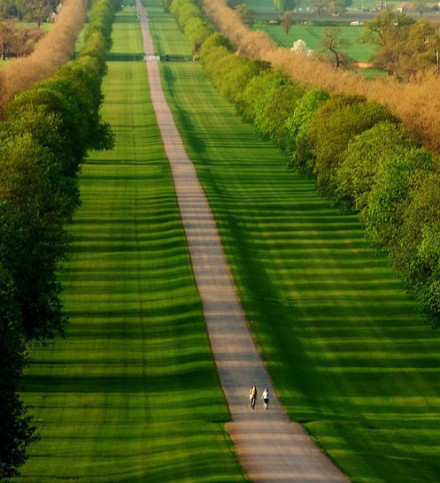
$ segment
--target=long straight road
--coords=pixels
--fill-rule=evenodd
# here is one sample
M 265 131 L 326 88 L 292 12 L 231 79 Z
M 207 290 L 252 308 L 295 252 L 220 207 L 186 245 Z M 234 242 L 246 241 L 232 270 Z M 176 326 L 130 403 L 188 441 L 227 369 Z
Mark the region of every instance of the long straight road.
M 186 154 L 182 141 L 165 98 L 162 87 L 159 63 L 154 57 L 155 52 L 146 12 L 138 0 L 137 6 L 141 22 L 149 83 L 153 106 L 173 175 L 180 210 L 187 238 L 198 289 L 202 300 L 205 318 L 215 360 L 225 395 L 231 412 L 232 422 L 227 424 L 227 429 L 235 444 L 241 462 L 251 479 L 256 482 L 280 482 L 284 481 L 325 482 L 347 481 L 328 458 L 314 445 L 307 433 L 301 425 L 290 422 L 276 394 L 269 376 L 253 339 L 238 299 L 229 269 L 223 251 L 216 224 L 192 163 Z M 250 384 L 255 384 L 261 393 L 265 387 L 271 392 L 270 408 L 267 412 L 259 407 L 253 412 L 249 407 L 247 393 Z

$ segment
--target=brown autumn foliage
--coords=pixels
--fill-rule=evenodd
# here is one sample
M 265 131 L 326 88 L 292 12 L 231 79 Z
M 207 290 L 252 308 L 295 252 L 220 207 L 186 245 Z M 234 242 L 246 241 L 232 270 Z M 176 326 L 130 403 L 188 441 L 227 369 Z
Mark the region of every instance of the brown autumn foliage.
M 38 81 L 48 77 L 53 74 L 58 67 L 68 61 L 72 54 L 79 33 L 83 27 L 88 4 L 88 0 L 66 0 L 51 31 L 37 44 L 31 55 L 18 59 L 4 67 L 0 71 L 0 103 L 4 104 L 13 98 L 15 94 L 23 91 Z
M 17 57 L 31 55 L 36 43 L 44 37 L 45 33 L 42 29 L 34 28 L 17 27 L 17 21 L 12 19 L 8 19 L 0 22 L 0 56 L 1 60 L 5 60 L 8 56 Z
M 341 71 L 318 59 L 292 52 L 286 48 L 278 47 L 266 33 L 259 31 L 250 31 L 241 21 L 235 12 L 227 6 L 224 0 L 202 0 L 204 9 L 224 35 L 229 38 L 237 50 L 251 58 L 269 61 L 275 68 L 280 68 L 287 74 L 304 85 L 311 87 L 320 87 L 332 93 L 356 93 L 364 95 L 367 99 L 375 100 L 388 106 L 395 115 L 402 120 L 410 134 L 428 149 L 440 152 L 440 95 L 435 94 L 440 91 L 440 78 L 433 72 L 426 73 L 406 83 L 401 83 L 392 78 L 373 80 L 367 80 L 350 71 Z

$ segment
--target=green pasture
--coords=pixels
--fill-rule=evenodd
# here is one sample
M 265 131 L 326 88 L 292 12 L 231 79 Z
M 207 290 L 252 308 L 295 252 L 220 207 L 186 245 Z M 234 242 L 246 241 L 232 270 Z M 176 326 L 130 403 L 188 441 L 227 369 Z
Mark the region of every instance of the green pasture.
M 27 27 L 34 28 L 38 28 L 38 26 L 37 22 L 32 22 L 18 21 L 17 26 L 25 28 Z M 42 22 L 40 26 L 40 29 L 44 30 L 45 32 L 49 32 L 52 28 L 54 24 L 53 22 Z
M 244 2 L 258 14 L 277 14 L 273 4 L 273 0 L 244 0 Z M 376 6 L 381 4 L 380 0 L 353 0 L 352 5 L 347 8 L 347 13 L 352 13 L 366 11 L 373 12 Z M 300 0 L 295 2 L 295 9 L 301 11 L 304 15 L 306 8 L 313 8 L 310 2 L 306 0 Z M 390 0 L 385 3 L 389 9 L 394 10 L 399 6 L 401 2 Z
M 266 31 L 277 44 L 281 46 L 291 48 L 294 41 L 300 39 L 304 40 L 309 48 L 317 53 L 323 51 L 322 42 L 323 34 L 323 30 L 328 27 L 317 25 L 306 25 L 299 23 L 292 26 L 287 35 L 280 25 L 270 25 L 265 22 L 255 24 L 255 28 Z M 369 62 L 374 52 L 374 48 L 369 44 L 360 42 L 360 37 L 364 29 L 358 26 L 341 26 L 341 39 L 345 39 L 347 43 L 347 48 L 341 49 L 345 52 L 355 61 L 360 62 Z
M 315 440 L 355 482 L 407 482 L 438 481 L 440 466 L 440 333 L 426 324 L 393 275 L 384 256 L 367 241 L 357 216 L 339 213 L 315 193 L 313 180 L 288 172 L 283 157 L 272 145 L 257 139 L 251 126 L 242 123 L 232 108 L 211 86 L 197 62 L 169 62 L 161 65 L 168 99 L 184 138 L 186 148 L 194 161 L 215 216 L 242 303 L 258 344 L 291 419 L 302 422 Z M 170 16 L 163 13 L 157 0 L 148 0 L 149 13 L 154 19 L 154 36 L 160 48 L 186 45 L 182 34 L 170 28 Z
M 73 238 L 69 259 L 62 274 L 65 308 L 71 319 L 64 340 L 57 339 L 49 347 L 33 349 L 25 378 L 24 401 L 32 406 L 42 440 L 29 447 L 30 458 L 14 482 L 44 483 L 58 481 L 109 482 L 212 482 L 244 480 L 223 426 L 229 415 L 211 356 L 199 299 L 195 286 L 173 185 L 150 101 L 144 62 L 111 61 L 105 83 L 104 117 L 111 122 L 117 136 L 117 145 L 113 152 L 92 154 L 83 168 L 80 181 L 82 204 L 69 228 Z M 115 24 L 113 54 L 134 55 L 142 48 L 135 13 L 119 13 Z

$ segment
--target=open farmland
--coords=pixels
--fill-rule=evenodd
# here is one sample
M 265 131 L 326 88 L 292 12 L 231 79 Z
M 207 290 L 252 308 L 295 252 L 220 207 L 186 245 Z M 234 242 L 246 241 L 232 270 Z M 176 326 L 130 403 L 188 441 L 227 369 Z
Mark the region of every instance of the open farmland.
M 244 481 L 222 426 L 229 417 L 211 357 L 199 300 L 194 284 L 173 186 L 150 102 L 144 63 L 130 60 L 142 51 L 139 27 L 134 9 L 127 9 L 118 15 L 114 28 L 112 56 L 119 55 L 127 60 L 111 61 L 104 88 L 105 96 L 104 115 L 116 131 L 117 145 L 113 152 L 92 154 L 84 166 L 80 182 L 82 203 L 71 226 L 73 240 L 70 260 L 63 273 L 65 307 L 71 319 L 65 340 L 57 340 L 52 346 L 33 350 L 25 379 L 24 400 L 33 407 L 42 440 L 30 446 L 30 459 L 22 469 L 22 477 L 12 480 L 28 482 L 77 481 L 92 482 Z
M 261 20 L 254 25 L 254 30 L 261 30 L 267 32 L 277 45 L 290 48 L 296 40 L 300 39 L 304 40 L 308 48 L 318 54 L 329 52 L 324 50 L 322 45 L 323 31 L 328 27 L 320 25 L 305 24 L 301 22 L 293 25 L 287 35 L 280 25 L 269 25 L 266 18 L 263 22 Z M 360 26 L 347 26 L 346 23 L 339 26 L 342 38 L 347 40 L 347 47 L 342 50 L 355 62 L 365 63 L 371 61 L 374 53 L 374 47 L 359 40 L 363 30 Z M 380 70 L 368 68 L 355 68 L 357 72 L 367 78 L 376 78 L 384 76 L 385 72 Z
M 280 12 L 276 12 L 273 4 L 273 0 L 245 0 L 244 2 L 258 14 L 277 14 Z M 347 12 L 348 14 L 366 11 L 373 12 L 377 5 L 380 5 L 380 1 L 370 0 L 353 0 L 352 5 L 348 6 Z M 304 14 L 307 8 L 312 8 L 311 3 L 307 0 L 302 0 L 298 2 L 295 2 L 297 10 L 301 9 L 300 13 Z M 393 9 L 397 8 L 399 5 L 399 1 L 388 1 L 387 4 L 388 8 Z
M 319 52 L 323 49 L 321 41 L 323 37 L 323 30 L 328 27 L 317 25 L 305 25 L 300 23 L 293 25 L 287 35 L 280 25 L 272 25 L 257 23 L 254 28 L 266 31 L 278 45 L 285 47 L 292 47 L 293 42 L 299 39 L 304 40 L 309 48 L 315 52 Z M 348 48 L 344 50 L 355 62 L 369 62 L 373 53 L 373 47 L 365 43 L 360 43 L 359 38 L 363 29 L 358 26 L 341 26 L 341 38 L 346 39 L 348 44 Z
M 315 194 L 313 181 L 287 172 L 282 157 L 272 145 L 257 140 L 252 128 L 243 124 L 229 105 L 213 90 L 198 64 L 189 62 L 170 62 L 162 65 L 165 87 L 189 153 L 194 161 L 217 220 L 227 254 L 246 313 L 277 388 L 292 418 L 302 422 L 318 442 L 354 481 L 435 481 L 440 471 L 437 455 L 440 448 L 439 389 L 439 334 L 426 325 L 404 293 L 399 281 L 393 277 L 386 260 L 367 240 L 356 216 L 340 214 Z M 155 38 L 161 40 L 159 53 L 173 55 L 173 45 L 179 45 L 179 55 L 185 40 L 172 26 L 169 15 L 164 14 L 156 1 L 147 2 L 153 23 Z

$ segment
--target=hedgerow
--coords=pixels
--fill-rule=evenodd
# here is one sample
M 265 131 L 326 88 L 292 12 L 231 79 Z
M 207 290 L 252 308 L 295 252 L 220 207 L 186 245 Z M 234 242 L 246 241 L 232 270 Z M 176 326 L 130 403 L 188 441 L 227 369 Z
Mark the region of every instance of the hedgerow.
M 51 77 L 18 95 L 5 108 L 5 120 L 0 126 L 0 284 L 0 406 L 2 417 L 0 425 L 0 479 L 13 476 L 26 459 L 26 448 L 36 437 L 36 429 L 18 395 L 25 356 L 25 344 L 35 341 L 44 343 L 63 332 L 67 320 L 63 313 L 60 296 L 61 286 L 56 276 L 68 248 L 69 237 L 66 226 L 80 202 L 77 177 L 80 165 L 89 150 L 109 148 L 114 144 L 110 126 L 101 120 L 99 112 L 103 98 L 101 90 L 102 77 L 106 71 L 105 54 L 109 46 L 112 22 L 119 3 L 115 0 L 94 0 L 84 38 L 85 42 L 76 60 L 68 62 Z
M 251 40 L 257 35 L 262 44 L 268 44 L 266 37 L 250 32 L 248 37 L 243 37 L 242 28 L 233 28 L 223 19 L 222 28 L 227 30 L 229 39 L 215 32 L 206 39 L 201 48 L 201 61 L 213 84 L 233 103 L 245 121 L 253 123 L 261 137 L 270 139 L 286 153 L 288 167 L 316 177 L 319 191 L 329 197 L 342 208 L 358 211 L 370 238 L 388 251 L 391 262 L 408 289 L 435 324 L 440 322 L 440 198 L 440 173 L 435 155 L 425 150 L 409 137 L 400 120 L 384 105 L 358 94 L 330 94 L 321 89 L 311 89 L 297 84 L 282 72 L 273 70 L 267 62 L 249 59 L 257 56 Z M 200 9 L 190 0 L 174 0 L 170 10 L 177 16 L 182 31 L 195 15 L 201 17 Z M 244 53 L 234 52 L 229 38 L 235 44 L 240 44 Z

